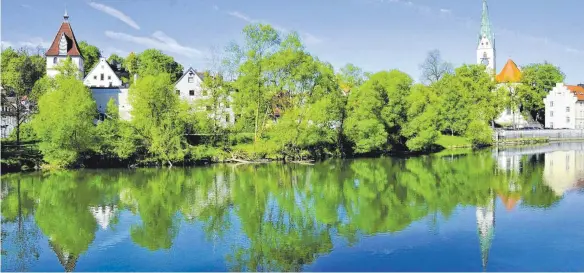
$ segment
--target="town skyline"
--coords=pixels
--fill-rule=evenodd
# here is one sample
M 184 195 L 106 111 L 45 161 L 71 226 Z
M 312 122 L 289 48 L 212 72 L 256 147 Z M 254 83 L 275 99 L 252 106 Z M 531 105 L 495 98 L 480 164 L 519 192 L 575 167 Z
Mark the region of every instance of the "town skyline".
M 186 68 L 190 66 L 198 70 L 211 69 L 210 58 L 211 52 L 221 52 L 232 41 L 242 41 L 241 29 L 247 24 L 257 22 L 268 23 L 281 31 L 297 30 L 309 51 L 322 60 L 332 63 L 337 69 L 347 63 L 352 63 L 370 72 L 397 68 L 419 80 L 419 65 L 431 49 L 441 50 L 443 58 L 455 66 L 475 63 L 476 45 L 480 25 L 481 1 L 446 0 L 439 4 L 426 0 L 405 1 L 401 0 L 367 1 L 343 0 L 335 3 L 331 1 L 307 2 L 284 9 L 266 1 L 250 1 L 246 5 L 232 1 L 209 3 L 179 0 L 161 3 L 143 1 L 144 5 L 136 6 L 137 1 L 62 1 L 50 4 L 35 0 L 3 1 L 3 23 L 12 27 L 2 29 L 2 46 L 38 46 L 48 48 L 61 21 L 66 7 L 77 39 L 97 46 L 107 58 L 112 52 L 125 57 L 131 51 L 140 52 L 148 48 L 156 48 L 172 56 Z M 502 64 L 511 57 L 519 66 L 547 61 L 560 67 L 566 75 L 566 84 L 584 83 L 581 65 L 584 61 L 584 38 L 575 35 L 584 29 L 575 13 L 584 4 L 571 1 L 559 1 L 552 7 L 546 6 L 543 0 L 508 3 L 498 0 L 489 0 L 491 22 L 495 31 L 497 47 L 497 63 Z M 533 17 L 540 17 L 545 14 L 554 20 L 526 20 L 526 16 L 507 16 L 520 11 Z M 199 21 L 195 18 L 212 23 L 184 24 L 188 20 Z M 149 16 L 157 11 L 163 19 L 152 20 Z M 36 20 L 21 20 L 22 16 L 30 16 Z M 322 18 L 314 18 L 318 11 Z M 346 16 L 353 14 L 354 19 Z

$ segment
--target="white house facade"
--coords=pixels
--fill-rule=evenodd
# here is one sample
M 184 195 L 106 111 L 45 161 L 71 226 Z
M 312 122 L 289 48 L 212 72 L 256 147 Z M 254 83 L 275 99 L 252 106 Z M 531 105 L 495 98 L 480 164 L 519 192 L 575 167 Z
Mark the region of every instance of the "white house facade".
M 584 129 L 584 85 L 566 85 L 562 83 L 557 83 L 553 89 L 549 91 L 548 95 L 544 98 L 545 112 L 545 127 L 552 129 Z
M 122 87 L 122 82 L 120 78 L 119 78 L 106 60 L 106 59 L 102 57 L 92 70 L 85 76 L 84 83 L 87 86 L 92 87 L 103 87 L 101 88 L 108 87 L 110 88 L 115 87 Z
M 191 67 L 187 69 L 181 78 L 176 82 L 175 87 L 176 92 L 180 98 L 196 105 L 197 101 L 201 101 L 212 98 L 203 87 L 204 73 L 198 72 Z M 235 119 L 235 115 L 232 108 L 232 98 L 229 96 L 220 103 L 217 113 L 209 113 L 209 118 L 217 118 L 218 122 L 223 126 L 234 123 Z M 211 109 L 199 109 L 202 111 L 208 111 Z

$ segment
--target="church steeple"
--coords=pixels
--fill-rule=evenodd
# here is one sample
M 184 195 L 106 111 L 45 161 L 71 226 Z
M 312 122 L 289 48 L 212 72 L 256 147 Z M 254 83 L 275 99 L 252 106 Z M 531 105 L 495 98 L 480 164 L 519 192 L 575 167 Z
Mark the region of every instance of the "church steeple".
M 486 0 L 482 0 L 482 11 L 481 26 L 479 34 L 478 44 L 477 49 L 477 64 L 482 64 L 486 66 L 488 70 L 489 74 L 494 75 L 496 72 L 496 60 L 495 39 L 491 23 L 489 17 L 489 12 L 487 2 Z
M 489 18 L 489 14 L 487 2 L 486 0 L 483 0 L 482 10 L 481 27 L 479 37 L 479 44 L 481 39 L 486 37 L 490 41 L 494 48 L 495 40 L 494 35 L 492 30 L 492 26 Z

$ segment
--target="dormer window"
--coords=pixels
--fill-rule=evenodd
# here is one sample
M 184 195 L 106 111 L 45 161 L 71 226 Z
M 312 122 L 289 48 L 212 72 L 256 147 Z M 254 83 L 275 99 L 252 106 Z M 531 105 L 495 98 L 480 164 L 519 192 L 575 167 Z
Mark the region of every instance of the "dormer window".
M 55 56 L 53 59 L 53 64 L 57 64 L 58 60 L 57 56 L 56 58 Z

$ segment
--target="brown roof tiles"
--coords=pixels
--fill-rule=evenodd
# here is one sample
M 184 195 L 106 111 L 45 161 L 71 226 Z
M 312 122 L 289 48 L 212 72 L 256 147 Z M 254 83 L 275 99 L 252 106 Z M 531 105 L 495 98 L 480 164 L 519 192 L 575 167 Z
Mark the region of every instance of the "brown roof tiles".
M 59 44 L 62 34 L 65 34 L 67 41 L 67 51 L 66 56 L 81 56 L 80 50 L 76 40 L 72 29 L 68 21 L 64 21 L 61 26 L 55 37 L 55 38 L 45 55 L 48 56 L 59 56 Z

